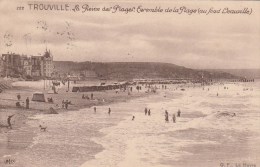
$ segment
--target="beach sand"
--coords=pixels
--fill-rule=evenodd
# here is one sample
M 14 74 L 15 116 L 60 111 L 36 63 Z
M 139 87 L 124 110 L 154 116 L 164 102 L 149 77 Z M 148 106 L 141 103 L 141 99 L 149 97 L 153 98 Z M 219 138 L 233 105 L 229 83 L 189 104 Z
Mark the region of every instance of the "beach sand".
M 25 134 L 29 142 L 18 141 L 24 143 L 24 147 L 11 147 L 6 144 L 6 138 L 1 137 L 1 143 L 9 152 L 10 156 L 5 155 L 1 161 L 12 159 L 16 160 L 13 166 L 26 167 L 66 166 L 71 167 L 77 166 L 88 167 L 130 167 L 134 166 L 143 167 L 147 166 L 158 167 L 187 167 L 191 166 L 196 167 L 220 166 L 222 164 L 242 165 L 245 164 L 259 166 L 260 144 L 260 120 L 259 109 L 260 89 L 258 83 L 231 83 L 221 84 L 217 83 L 213 85 L 203 87 L 196 85 L 169 85 L 167 90 L 159 90 L 159 93 L 152 96 L 147 96 L 143 93 L 136 93 L 132 99 L 125 95 L 118 95 L 113 92 L 107 92 L 109 99 L 117 99 L 97 106 L 97 113 L 93 112 L 93 107 L 84 108 L 67 112 L 61 110 L 59 115 L 45 114 L 43 111 L 27 116 L 25 124 L 20 131 L 31 131 L 30 135 Z M 177 117 L 176 123 L 169 122 L 165 124 L 164 113 L 167 109 L 171 117 L 176 111 L 181 110 L 181 118 Z M 48 127 L 46 132 L 39 132 L 39 123 Z M 151 116 L 145 116 L 144 107 L 151 109 Z M 17 131 L 11 130 L 5 136 L 11 136 Z M 109 106 L 112 110 L 111 115 L 107 114 Z M 186 91 L 180 91 L 181 86 Z M 131 117 L 135 116 L 134 122 Z M 229 89 L 224 89 L 225 85 Z
M 14 84 L 15 86 L 11 89 L 6 90 L 0 94 L 0 154 L 0 166 L 5 165 L 9 165 L 18 166 L 23 165 L 16 162 L 12 164 L 5 164 L 5 161 L 13 158 L 17 160 L 16 156 L 21 152 L 24 152 L 28 147 L 32 145 L 37 134 L 41 133 L 40 130 L 39 125 L 44 123 L 34 119 L 34 115 L 49 115 L 52 117 L 56 117 L 60 114 L 64 114 L 68 112 L 73 112 L 85 108 L 89 108 L 93 106 L 99 107 L 98 106 L 111 104 L 117 102 L 124 102 L 132 99 L 147 96 L 149 95 L 143 91 L 141 92 L 133 91 L 129 96 L 127 92 L 120 91 L 117 94 L 115 90 L 107 91 L 95 92 L 88 92 L 83 94 L 90 96 L 90 93 L 94 93 L 94 99 L 92 100 L 82 99 L 83 93 L 79 93 L 67 92 L 67 87 L 62 87 L 58 89 L 58 94 L 48 93 L 48 90 L 42 91 L 42 83 L 28 82 L 19 82 Z M 35 102 L 30 100 L 30 109 L 25 109 L 25 100 L 28 96 L 31 100 L 34 92 L 43 92 L 45 95 L 45 99 L 52 97 L 55 103 L 41 102 Z M 67 100 L 72 102 L 68 109 L 62 108 L 62 100 Z M 7 119 L 9 115 L 14 115 L 11 120 L 12 125 L 12 129 L 7 128 Z M 49 114 L 51 107 L 55 109 L 59 114 Z M 14 104 L 19 101 L 21 103 L 22 107 L 18 108 Z M 21 99 L 19 100 L 17 98 L 18 93 L 21 95 Z M 30 122 L 34 122 L 35 126 L 34 127 L 30 125 Z

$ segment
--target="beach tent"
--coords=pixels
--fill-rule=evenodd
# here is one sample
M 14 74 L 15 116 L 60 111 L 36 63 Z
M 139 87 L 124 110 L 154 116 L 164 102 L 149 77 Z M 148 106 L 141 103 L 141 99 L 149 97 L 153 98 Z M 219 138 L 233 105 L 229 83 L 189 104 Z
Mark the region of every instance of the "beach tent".
M 45 98 L 44 93 L 38 92 L 39 93 L 34 93 L 32 99 L 32 101 L 43 102 L 45 102 Z

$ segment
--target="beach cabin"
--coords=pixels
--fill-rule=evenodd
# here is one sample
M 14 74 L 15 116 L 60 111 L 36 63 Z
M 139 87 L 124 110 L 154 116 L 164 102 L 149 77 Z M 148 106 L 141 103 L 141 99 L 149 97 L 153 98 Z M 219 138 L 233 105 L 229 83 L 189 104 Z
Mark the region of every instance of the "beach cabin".
M 45 102 L 45 98 L 44 93 L 38 92 L 36 93 L 34 93 L 32 99 L 32 101 L 43 102 Z

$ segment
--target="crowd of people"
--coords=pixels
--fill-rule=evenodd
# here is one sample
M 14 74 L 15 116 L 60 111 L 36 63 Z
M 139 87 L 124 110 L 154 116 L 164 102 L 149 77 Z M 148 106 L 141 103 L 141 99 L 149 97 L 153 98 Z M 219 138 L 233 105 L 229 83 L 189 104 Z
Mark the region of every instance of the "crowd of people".
M 168 123 L 169 121 L 169 114 L 167 110 L 165 110 L 165 122 Z M 173 123 L 176 123 L 176 117 L 174 112 L 172 115 L 172 119 Z M 181 112 L 179 108 L 177 112 L 177 117 L 180 117 Z
M 151 109 L 148 109 L 147 106 L 144 110 L 145 116 L 151 116 Z M 165 122 L 168 123 L 169 121 L 169 114 L 167 110 L 165 110 Z M 172 115 L 172 119 L 173 123 L 176 123 L 176 116 L 174 112 Z M 181 117 L 181 112 L 179 108 L 177 112 L 177 117 Z M 108 113 L 109 117 L 111 115 L 111 111 L 112 111 L 110 107 L 108 109 Z M 94 113 L 98 112 L 97 111 L 97 109 L 95 105 L 93 108 Z M 133 114 L 132 119 L 133 122 L 135 120 L 135 116 Z
M 167 110 L 165 110 L 165 122 L 168 123 L 169 121 L 169 114 Z M 172 119 L 173 123 L 176 123 L 176 117 L 174 112 L 172 115 Z M 180 109 L 177 111 L 177 117 L 180 117 L 181 112 Z
M 71 104 L 71 101 L 66 100 L 62 100 L 62 108 L 66 109 L 67 110 Z M 90 97 L 86 94 L 86 95 L 84 94 L 82 95 L 82 99 L 94 100 L 94 94 L 92 93 L 91 92 Z M 30 105 L 30 101 L 28 96 L 25 101 L 25 108 L 28 109 L 29 109 Z M 20 102 L 22 97 L 21 96 L 19 93 L 17 96 L 18 103 L 17 101 L 16 105 L 17 107 L 21 106 Z M 149 109 L 146 107 L 144 111 L 146 116 L 151 116 L 151 109 Z M 169 114 L 167 110 L 165 110 L 165 122 L 169 123 Z M 12 128 L 11 122 L 11 118 L 14 116 L 12 115 L 10 116 L 9 116 L 7 120 L 8 126 L 8 127 Z M 174 124 L 176 121 L 176 116 L 174 112 L 172 115 L 172 120 Z M 136 87 L 137 91 L 138 91 L 142 90 L 142 86 L 138 86 Z M 48 97 L 48 102 L 52 103 L 54 102 L 52 98 L 53 97 L 49 98 Z M 110 116 L 112 111 L 110 107 L 108 109 L 108 115 Z M 177 117 L 181 117 L 180 116 L 181 111 L 179 110 L 178 110 L 177 115 Z M 167 87 L 166 85 L 162 85 L 161 88 L 163 89 L 167 89 Z M 93 107 L 94 113 L 98 112 L 96 107 Z M 133 114 L 132 119 L 133 122 L 136 118 Z M 133 87 L 130 87 L 129 90 L 131 92 L 133 91 Z M 149 88 L 153 87 L 149 85 L 147 87 L 147 84 L 145 88 Z M 159 88 L 155 86 L 156 90 L 157 89 Z
M 178 113 L 173 113 L 172 116 L 172 122 L 175 123 L 176 123 L 176 117 L 180 117 L 181 116 L 181 112 L 179 108 L 177 112 Z M 151 109 L 150 109 L 146 107 L 144 110 L 145 116 L 151 116 Z M 167 110 L 165 110 L 165 122 L 168 123 L 169 121 L 169 114 Z M 82 99 L 89 99 L 93 99 L 93 93 L 91 93 L 91 97 L 89 98 L 88 95 L 83 94 L 82 97 Z M 93 108 L 94 113 L 98 112 L 97 111 L 97 107 L 95 105 Z M 110 107 L 108 109 L 108 113 L 109 117 L 111 115 L 111 111 L 112 111 Z M 161 89 L 162 88 L 163 89 L 167 89 L 167 86 L 166 85 L 162 85 Z M 136 88 L 137 90 L 141 90 L 141 86 L 137 86 Z M 131 120 L 133 121 L 137 118 L 133 115 Z M 131 86 L 131 90 L 132 92 L 132 88 Z

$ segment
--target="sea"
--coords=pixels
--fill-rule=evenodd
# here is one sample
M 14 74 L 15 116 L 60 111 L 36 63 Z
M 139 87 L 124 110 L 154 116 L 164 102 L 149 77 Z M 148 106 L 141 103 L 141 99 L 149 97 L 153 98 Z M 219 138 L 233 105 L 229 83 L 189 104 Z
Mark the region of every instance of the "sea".
M 202 86 L 190 84 L 186 85 L 167 85 L 167 89 L 158 89 L 158 94 L 135 99 L 125 102 L 115 103 L 103 106 L 96 106 L 97 110 L 95 114 L 93 107 L 74 111 L 64 112 L 59 114 L 53 115 L 44 114 L 31 117 L 27 123 L 35 135 L 32 143 L 27 149 L 16 154 L 16 165 L 23 167 L 116 167 L 217 167 L 235 166 L 239 167 L 244 165 L 242 164 L 260 166 L 260 81 L 246 83 L 218 83 L 208 86 Z M 181 111 L 180 117 L 177 117 L 175 124 L 171 119 L 174 113 L 177 116 L 177 110 Z M 39 125 L 46 126 L 47 128 L 46 132 L 40 132 Z M 165 109 L 169 114 L 169 122 L 165 122 Z M 151 115 L 145 115 L 144 108 L 150 109 Z M 111 108 L 111 115 L 108 114 L 108 108 Z M 132 121 L 133 116 L 136 118 Z

